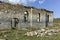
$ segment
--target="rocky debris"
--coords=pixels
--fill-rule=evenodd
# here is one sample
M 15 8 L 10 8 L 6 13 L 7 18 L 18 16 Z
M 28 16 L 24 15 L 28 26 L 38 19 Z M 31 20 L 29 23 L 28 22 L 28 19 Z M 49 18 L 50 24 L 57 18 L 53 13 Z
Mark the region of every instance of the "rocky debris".
M 8 37 L 6 36 L 8 35 L 4 35 L 4 38 Z
M 48 36 L 53 35 L 58 33 L 58 30 L 54 29 L 48 29 L 50 30 L 42 29 L 41 30 L 33 31 L 25 33 L 25 35 L 30 36 L 35 36 L 36 34 L 37 37 L 41 36 L 41 37 L 45 35 L 50 35 Z
M 23 30 L 29 30 L 26 28 L 20 28 Z
M 25 33 L 25 35 L 30 36 L 38 35 L 37 34 L 37 32 L 36 31 L 33 31 Z

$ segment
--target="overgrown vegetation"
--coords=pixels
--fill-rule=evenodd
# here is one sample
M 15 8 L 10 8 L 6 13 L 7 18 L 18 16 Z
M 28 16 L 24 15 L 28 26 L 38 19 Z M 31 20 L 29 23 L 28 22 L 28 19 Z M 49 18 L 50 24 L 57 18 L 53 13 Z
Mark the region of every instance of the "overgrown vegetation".
M 41 37 L 31 36 L 27 36 L 23 35 L 30 29 L 26 30 L 23 30 L 22 29 L 18 30 L 18 33 L 17 30 L 4 30 L 7 32 L 4 32 L 0 31 L 0 39 L 13 40 L 60 40 L 60 33 L 57 33 L 59 34 L 49 36 L 47 35 Z M 7 35 L 6 36 L 6 37 L 3 36 Z M 17 31 L 17 35 L 16 33 Z
M 54 21 L 54 23 L 60 23 L 60 18 L 55 18 Z
M 53 25 L 54 23 L 54 25 L 52 26 L 60 28 L 60 18 L 55 18 L 54 21 Z

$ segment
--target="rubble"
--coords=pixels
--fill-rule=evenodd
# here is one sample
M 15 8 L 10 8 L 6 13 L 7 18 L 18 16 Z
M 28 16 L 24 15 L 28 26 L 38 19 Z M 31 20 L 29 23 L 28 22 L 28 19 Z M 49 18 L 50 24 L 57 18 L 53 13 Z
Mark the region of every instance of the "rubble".
M 29 32 L 25 33 L 26 34 L 24 35 L 31 36 L 37 35 L 37 32 L 35 31 L 31 31 L 33 32 Z
M 20 29 L 24 30 L 28 30 L 29 29 L 23 28 Z
M 53 35 L 58 33 L 58 30 L 54 29 L 48 29 L 50 30 L 42 29 L 40 30 L 38 30 L 25 33 L 26 36 L 35 36 L 36 34 L 37 37 L 41 36 L 41 37 L 45 35 L 50 35 L 48 36 Z

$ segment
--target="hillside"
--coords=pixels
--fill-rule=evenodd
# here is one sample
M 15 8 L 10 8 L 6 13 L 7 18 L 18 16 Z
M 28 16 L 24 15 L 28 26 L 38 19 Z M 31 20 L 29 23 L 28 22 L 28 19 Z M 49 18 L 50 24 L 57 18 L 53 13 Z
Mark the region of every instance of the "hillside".
M 32 8 L 29 6 L 30 7 L 26 6 L 25 6 L 17 4 L 12 4 L 4 2 L 1 2 L 0 0 L 0 10 L 11 10 L 15 11 L 22 10 L 24 8 Z M 34 8 L 34 7 L 33 6 L 33 8 Z

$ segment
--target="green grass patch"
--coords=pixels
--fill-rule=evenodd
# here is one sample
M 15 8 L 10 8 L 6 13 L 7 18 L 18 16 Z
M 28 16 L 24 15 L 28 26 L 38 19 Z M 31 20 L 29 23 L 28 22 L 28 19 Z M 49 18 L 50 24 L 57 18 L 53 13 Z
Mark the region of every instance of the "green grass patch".
M 19 31 L 15 30 L 4 30 L 8 32 L 3 33 L 2 34 L 0 30 L 0 38 L 3 38 L 4 39 L 4 35 L 8 35 L 7 36 L 5 39 L 12 40 L 16 40 L 16 33 L 17 31 L 17 36 L 18 40 L 60 40 L 60 34 L 58 34 L 50 36 L 46 35 L 41 37 L 33 36 L 31 37 L 30 35 L 29 37 L 24 35 L 28 30 L 17 30 Z

